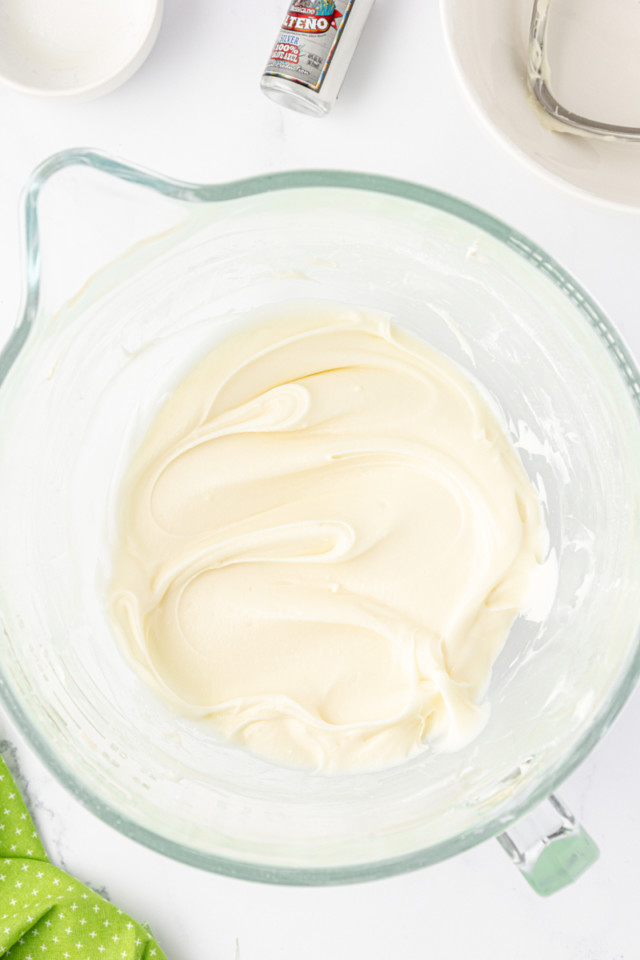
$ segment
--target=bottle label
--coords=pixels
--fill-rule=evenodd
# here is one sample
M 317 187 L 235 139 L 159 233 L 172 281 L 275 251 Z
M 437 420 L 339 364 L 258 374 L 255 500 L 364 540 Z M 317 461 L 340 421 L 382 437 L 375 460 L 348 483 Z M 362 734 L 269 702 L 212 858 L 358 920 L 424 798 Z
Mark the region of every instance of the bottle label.
M 265 75 L 291 80 L 316 91 L 320 90 L 330 63 L 355 0 L 294 0 L 290 4 L 279 35 L 265 70 Z

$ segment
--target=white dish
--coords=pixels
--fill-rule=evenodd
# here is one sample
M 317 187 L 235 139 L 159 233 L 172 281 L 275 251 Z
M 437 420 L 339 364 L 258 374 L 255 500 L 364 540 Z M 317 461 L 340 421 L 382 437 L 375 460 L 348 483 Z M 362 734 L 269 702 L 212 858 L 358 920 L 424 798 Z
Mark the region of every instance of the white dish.
M 131 76 L 144 61 L 155 43 L 162 17 L 163 0 L 57 0 L 56 4 L 43 0 L 0 0 L 0 81 L 21 92 L 51 98 L 90 99 L 111 91 Z
M 466 92 L 475 107 L 497 136 L 531 167 L 551 177 L 558 184 L 609 205 L 640 208 L 640 145 L 632 143 L 606 141 L 557 132 L 545 127 L 534 107 L 526 85 L 528 35 L 533 3 L 529 0 L 486 0 L 482 3 L 471 3 L 467 0 L 441 0 L 441 11 L 450 54 Z M 578 12 L 576 0 L 573 5 L 565 1 L 559 14 L 564 18 L 565 36 L 573 38 L 571 51 L 554 75 L 564 89 L 579 92 L 581 112 L 600 120 L 617 120 L 615 116 L 602 116 L 602 76 L 620 74 L 620 62 L 627 62 L 623 26 L 630 12 L 621 0 L 606 0 L 607 29 L 595 35 L 584 5 Z M 582 54 L 584 70 L 575 55 Z M 629 61 L 633 65 L 638 61 L 636 56 Z M 566 75 L 572 70 L 573 81 Z M 594 58 L 594 42 L 598 53 Z M 640 4 L 637 13 L 640 22 Z

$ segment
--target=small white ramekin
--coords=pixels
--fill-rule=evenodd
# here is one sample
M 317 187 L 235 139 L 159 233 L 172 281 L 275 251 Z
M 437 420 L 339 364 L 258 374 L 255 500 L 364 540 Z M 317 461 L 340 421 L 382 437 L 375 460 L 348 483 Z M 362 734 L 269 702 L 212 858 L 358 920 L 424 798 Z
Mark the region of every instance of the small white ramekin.
M 54 5 L 47 0 L 5 0 L 0 6 L 0 81 L 19 92 L 49 98 L 88 100 L 109 92 L 127 80 L 141 65 L 153 47 L 159 31 L 163 9 L 163 0 L 59 0 Z

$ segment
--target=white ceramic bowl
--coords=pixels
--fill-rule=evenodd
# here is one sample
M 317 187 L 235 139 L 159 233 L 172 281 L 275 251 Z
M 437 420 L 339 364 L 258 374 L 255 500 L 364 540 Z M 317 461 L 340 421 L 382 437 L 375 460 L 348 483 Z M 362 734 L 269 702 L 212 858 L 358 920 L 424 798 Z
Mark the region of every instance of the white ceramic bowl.
M 47 0 L 3 0 L 0 4 L 0 81 L 21 92 L 50 98 L 91 99 L 111 91 L 128 79 L 141 65 L 151 51 L 159 31 L 163 8 L 163 0 L 60 0 L 54 3 Z
M 615 207 L 640 208 L 640 144 L 619 141 L 613 142 L 562 133 L 546 128 L 534 106 L 526 84 L 529 27 L 534 0 L 485 0 L 481 3 L 471 3 L 467 0 L 441 0 L 442 19 L 451 58 L 470 101 L 501 142 L 535 170 L 572 191 Z M 609 0 L 594 9 L 594 0 L 563 0 L 557 3 L 562 49 L 552 60 L 552 82 L 559 85 L 558 96 L 563 105 L 594 119 L 639 125 L 636 112 L 637 96 L 629 95 L 612 101 L 605 89 L 605 77 L 623 74 L 622 90 L 637 91 L 640 86 L 640 72 L 633 42 L 640 30 L 640 5 Z M 608 18 L 607 30 L 595 31 L 593 23 L 600 23 L 605 11 Z M 628 34 L 625 42 L 625 25 L 633 13 Z

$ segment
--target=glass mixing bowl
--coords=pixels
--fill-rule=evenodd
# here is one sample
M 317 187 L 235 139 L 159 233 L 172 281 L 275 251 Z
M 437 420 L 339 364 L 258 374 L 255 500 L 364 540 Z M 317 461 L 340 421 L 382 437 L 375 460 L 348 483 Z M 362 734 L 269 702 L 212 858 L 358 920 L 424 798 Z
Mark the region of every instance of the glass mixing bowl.
M 361 174 L 305 172 L 272 175 L 221 186 L 198 186 L 167 180 L 87 151 L 69 151 L 52 157 L 33 174 L 26 192 L 26 289 L 23 314 L 0 359 L 0 499 L 3 514 L 0 548 L 0 689 L 3 701 L 31 744 L 65 785 L 109 824 L 165 854 L 211 870 L 257 880 L 305 884 L 366 880 L 437 862 L 499 833 L 546 798 L 599 740 L 631 691 L 639 672 L 640 375 L 619 336 L 587 294 L 545 253 L 512 229 L 456 199 L 415 185 Z M 549 569 L 557 568 L 556 599 L 539 622 L 519 618 L 495 667 L 488 693 L 492 717 L 480 737 L 458 754 L 425 754 L 380 772 L 329 776 L 288 769 L 217 742 L 204 727 L 172 714 L 125 663 L 104 612 L 116 493 L 125 464 L 167 394 L 201 355 L 253 311 L 281 302 L 318 298 L 389 311 L 399 323 L 440 349 L 486 388 L 545 506 L 550 533 Z M 565 873 L 589 856 L 570 816 L 553 806 L 574 842 Z M 533 863 L 509 836 L 502 842 L 520 863 Z

